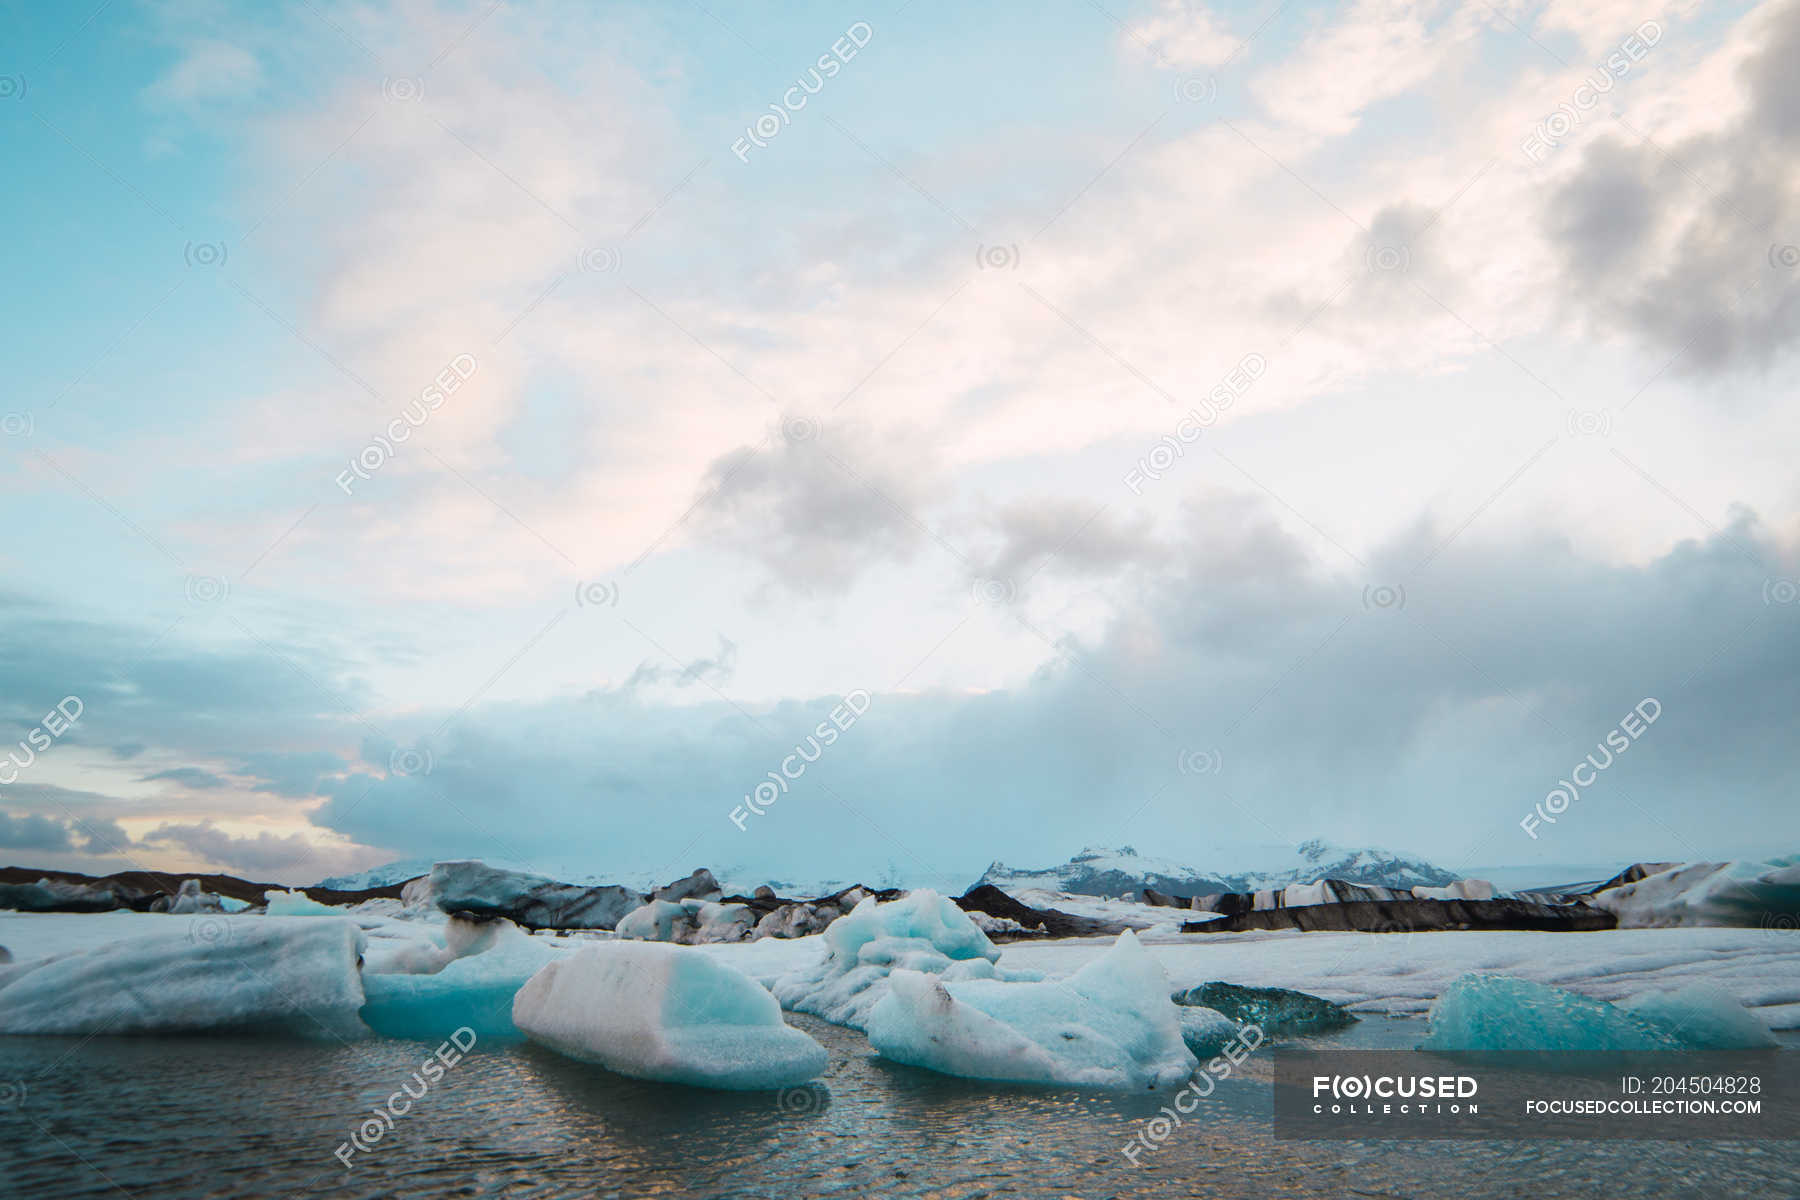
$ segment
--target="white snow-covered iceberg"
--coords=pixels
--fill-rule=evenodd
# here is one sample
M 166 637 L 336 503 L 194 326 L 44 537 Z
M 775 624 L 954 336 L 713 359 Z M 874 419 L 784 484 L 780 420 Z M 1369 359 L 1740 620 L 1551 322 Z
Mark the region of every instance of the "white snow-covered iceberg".
M 727 904 L 709 900 L 689 897 L 674 901 L 653 898 L 618 921 L 615 931 L 622 938 L 690 944 L 731 943 L 749 939 L 757 925 L 757 912 L 743 904 Z
M 306 1037 L 354 1037 L 368 1033 L 358 1016 L 365 998 L 358 968 L 365 935 L 349 920 L 291 921 L 263 918 L 215 918 L 216 924 L 194 923 L 187 932 L 121 940 L 83 951 L 0 967 L 0 1034 L 169 1034 L 221 1030 L 271 1032 Z
M 1130 1089 L 1154 1088 L 1178 1083 L 1192 1074 L 1198 1060 L 1184 1043 L 1182 1022 L 1164 971 L 1127 930 L 1107 953 L 1063 981 L 1016 982 L 988 979 L 951 980 L 903 968 L 892 973 L 885 996 L 873 1007 L 866 1024 L 870 1044 L 886 1058 L 956 1076 L 1004 1082 Z
M 528 1037 L 566 1055 L 642 1079 L 732 1090 L 776 1089 L 801 1084 L 821 1073 L 829 1060 L 824 1048 L 803 1032 L 786 1025 L 776 999 L 749 977 L 698 951 L 668 944 L 622 941 L 596 944 L 543 967 L 520 989 L 513 1002 L 512 1021 Z
M 1650 992 L 1613 1004 L 1543 983 L 1502 975 L 1469 975 L 1458 980 L 1433 1003 L 1422 1049 L 1445 1051 L 1650 1051 L 1765 1048 L 1777 1044 L 1765 1025 L 1731 996 L 1702 984 L 1668 992 Z
M 851 912 L 830 924 L 822 936 L 824 956 L 775 978 L 771 988 L 784 1009 L 814 1014 L 836 1024 L 863 1029 L 869 1013 L 886 992 L 888 977 L 897 969 L 940 975 L 958 964 L 980 960 L 991 966 L 1001 953 L 955 903 L 929 889 L 921 889 L 886 904 L 868 896 Z
M 540 968 L 566 954 L 503 920 L 481 925 L 452 919 L 445 927 L 446 944 L 435 963 L 428 951 L 413 962 L 391 959 L 390 966 L 420 966 L 423 970 L 378 972 L 365 968 L 363 983 L 366 1001 L 360 1016 L 369 1027 L 382 1036 L 440 1041 L 459 1028 L 470 1028 L 483 1040 L 521 1036 L 511 1018 L 515 994 Z

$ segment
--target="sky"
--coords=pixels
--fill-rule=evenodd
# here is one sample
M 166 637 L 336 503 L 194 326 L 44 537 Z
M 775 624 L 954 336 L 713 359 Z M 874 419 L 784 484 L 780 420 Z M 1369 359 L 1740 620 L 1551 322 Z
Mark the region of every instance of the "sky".
M 150 866 L 303 883 L 397 859 L 481 858 L 570 877 L 673 878 L 699 866 L 774 879 L 973 880 L 990 861 L 1047 866 L 1087 846 L 1124 846 L 1213 868 L 1308 839 L 1409 850 L 1449 868 L 1771 856 L 1800 851 L 1800 489 L 1799 485 L 1800 3 L 1047 0 L 1043 3 L 228 3 L 124 1 L 0 10 L 0 139 L 4 139 L 0 428 L 0 862 L 101 872 Z

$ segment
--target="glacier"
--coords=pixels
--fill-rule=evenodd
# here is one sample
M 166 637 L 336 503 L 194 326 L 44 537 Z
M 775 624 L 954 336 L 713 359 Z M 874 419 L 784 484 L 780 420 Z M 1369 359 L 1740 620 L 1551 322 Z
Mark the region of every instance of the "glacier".
M 1184 1041 L 1182 1024 L 1163 970 L 1129 931 L 1121 934 L 1111 950 L 1064 981 L 1012 982 L 996 979 L 952 980 L 904 968 L 892 971 L 885 994 L 868 1014 L 867 1032 L 871 1046 L 888 1059 L 954 1076 L 1003 1082 L 1127 1089 L 1157 1088 L 1178 1083 L 1189 1077 L 1199 1062 Z
M 776 1000 L 749 976 L 694 950 L 661 943 L 623 941 L 594 944 L 541 968 L 514 997 L 511 1020 L 527 1037 L 569 1057 L 597 1063 L 619 1073 L 643 1079 L 731 1090 L 777 1089 L 799 1085 L 818 1076 L 828 1064 L 826 1050 L 805 1033 L 786 1024 Z

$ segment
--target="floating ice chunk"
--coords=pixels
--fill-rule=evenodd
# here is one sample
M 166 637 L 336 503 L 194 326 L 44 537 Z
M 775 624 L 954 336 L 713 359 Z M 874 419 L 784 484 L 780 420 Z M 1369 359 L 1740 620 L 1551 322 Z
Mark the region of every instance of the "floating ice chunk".
M 982 979 L 949 982 L 918 972 L 898 970 L 889 978 L 887 993 L 872 1009 L 866 1025 L 871 1046 L 887 1058 L 957 1076 L 1009 1082 L 1116 1088 L 1152 1088 L 1180 1082 L 1191 1074 L 1198 1062 L 1184 1043 L 1181 1023 L 1163 970 L 1127 930 L 1109 951 L 1065 980 L 1027 983 Z
M 1215 1009 L 1199 1006 L 1177 1006 L 1182 1038 L 1189 1051 L 1202 1060 L 1216 1056 L 1229 1044 L 1239 1039 L 1240 1024 Z
M 513 1002 L 512 1021 L 528 1037 L 562 1053 L 638 1078 L 734 1090 L 773 1089 L 797 1085 L 815 1077 L 828 1065 L 826 1050 L 801 1031 L 785 1024 L 776 1000 L 753 980 L 714 958 L 690 949 L 652 943 L 614 942 L 594 945 L 543 967 L 520 989 Z
M 484 1040 L 521 1036 L 512 1019 L 512 1001 L 522 985 L 545 965 L 565 955 L 542 940 L 532 938 L 507 920 L 481 924 L 452 920 L 446 928 L 445 956 L 456 955 L 433 973 L 365 973 L 363 983 L 367 1001 L 361 1012 L 363 1022 L 383 1036 L 438 1041 L 465 1025 Z
M 740 942 L 751 939 L 758 921 L 758 912 L 745 904 L 709 902 L 703 904 L 695 915 L 695 934 L 693 940 L 695 944 L 726 943 Z
M 277 1032 L 306 1037 L 351 1037 L 368 1033 L 357 1016 L 365 998 L 357 966 L 365 937 L 351 921 L 299 922 L 217 918 L 217 924 L 199 923 L 189 932 L 116 941 L 84 951 L 17 965 L 0 974 L 0 1034 L 167 1034 L 230 1029 Z
M 239 913 L 252 906 L 249 901 L 222 895 L 218 897 L 222 910 L 228 913 Z
M 346 909 L 316 902 L 301 891 L 270 890 L 265 893 L 267 915 L 279 917 L 304 916 L 344 916 Z
M 1620 1002 L 1619 1007 L 1655 1024 L 1695 1049 L 1757 1049 L 1776 1047 L 1779 1043 L 1762 1020 L 1750 1012 L 1734 997 L 1717 988 L 1703 984 L 1694 984 L 1677 990 L 1644 992 Z
M 834 1023 L 863 1029 L 870 1011 L 886 992 L 887 976 L 897 968 L 933 974 L 948 970 L 954 962 L 997 959 L 1000 953 L 959 907 L 937 893 L 923 888 L 897 900 L 883 903 L 870 896 L 859 902 L 853 911 L 830 924 L 823 936 L 827 952 L 820 958 L 781 976 L 771 985 L 776 997 L 788 1010 L 812 1013 Z
M 1466 975 L 1454 982 L 1433 1004 L 1421 1049 L 1444 1051 L 1659 1051 L 1685 1049 L 1683 1041 L 1657 1022 L 1608 1003 L 1546 984 L 1503 975 Z
M 1336 1031 L 1354 1023 L 1358 1019 L 1338 1005 L 1313 995 L 1284 988 L 1250 987 L 1222 982 L 1208 982 L 1175 994 L 1174 1001 L 1179 1005 L 1214 1009 L 1236 1022 L 1259 1026 L 1267 1037 L 1300 1036 Z

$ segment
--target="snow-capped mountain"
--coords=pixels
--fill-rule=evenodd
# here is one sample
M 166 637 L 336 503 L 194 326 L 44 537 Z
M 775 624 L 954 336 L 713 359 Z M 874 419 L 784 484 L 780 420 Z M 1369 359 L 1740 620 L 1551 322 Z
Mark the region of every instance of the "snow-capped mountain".
M 1038 889 L 1081 895 L 1135 897 L 1145 888 L 1182 896 L 1254 891 L 1331 878 L 1359 884 L 1398 888 L 1447 885 L 1459 876 L 1426 861 L 1379 848 L 1344 848 L 1313 839 L 1296 848 L 1294 865 L 1259 871 L 1206 871 L 1171 860 L 1142 856 L 1131 847 L 1085 849 L 1063 865 L 1041 869 L 1016 869 L 997 862 L 991 865 L 978 882 L 994 885 L 1004 891 Z
M 321 888 L 348 891 L 358 891 L 382 887 L 404 882 L 431 872 L 434 860 L 428 859 L 398 860 L 371 868 L 356 874 L 330 877 L 320 881 L 316 886 Z

